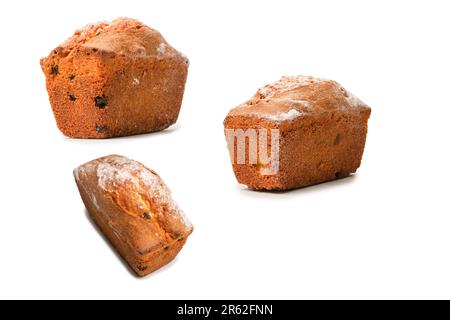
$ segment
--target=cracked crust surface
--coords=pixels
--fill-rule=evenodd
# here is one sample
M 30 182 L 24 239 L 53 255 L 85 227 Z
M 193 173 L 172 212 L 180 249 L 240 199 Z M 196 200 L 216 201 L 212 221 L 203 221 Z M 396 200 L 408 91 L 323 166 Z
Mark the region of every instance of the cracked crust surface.
M 370 108 L 358 98 L 335 81 L 307 76 L 285 76 L 273 84 L 269 84 L 257 90 L 256 94 L 246 102 L 231 110 L 228 114 L 225 120 L 225 124 L 232 123 L 235 119 L 240 120 L 243 118 L 253 118 L 257 121 L 271 122 L 274 125 L 278 125 L 283 122 L 288 123 L 303 117 L 312 116 L 319 117 L 327 113 L 340 112 L 351 113 L 357 115 L 361 113 L 365 113 L 370 112 Z
M 74 169 L 74 176 L 82 198 L 89 213 L 92 218 L 130 266 L 138 275 L 144 276 L 170 262 L 178 253 L 193 230 L 192 225 L 178 206 L 172 199 L 170 191 L 158 174 L 139 163 L 121 156 L 113 155 L 91 161 Z

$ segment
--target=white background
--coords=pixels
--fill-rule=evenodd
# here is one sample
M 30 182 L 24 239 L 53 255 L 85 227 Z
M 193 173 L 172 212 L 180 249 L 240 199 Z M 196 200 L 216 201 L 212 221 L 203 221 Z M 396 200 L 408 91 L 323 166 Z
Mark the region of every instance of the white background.
M 0 298 L 136 298 L 140 299 L 241 298 L 450 298 L 450 212 L 449 207 L 450 25 L 448 1 L 189 1 L 2 1 L 0 11 L 1 48 L 0 55 L 1 204 L 0 209 Z M 119 16 L 134 17 L 159 30 L 174 47 L 188 56 L 191 62 L 183 106 L 177 125 L 163 132 L 120 139 L 90 141 L 67 139 L 57 130 L 49 104 L 39 60 L 80 27 L 90 22 L 112 19 Z M 224 139 L 222 122 L 229 109 L 248 99 L 258 87 L 286 75 L 299 74 L 335 79 L 372 107 L 367 144 L 361 168 L 354 177 L 286 193 L 257 193 L 237 184 L 231 169 Z M 160 173 L 195 226 L 195 231 L 178 257 L 172 264 L 144 279 L 134 278 L 88 220 L 72 176 L 72 169 L 82 163 L 110 153 L 122 154 L 142 162 Z

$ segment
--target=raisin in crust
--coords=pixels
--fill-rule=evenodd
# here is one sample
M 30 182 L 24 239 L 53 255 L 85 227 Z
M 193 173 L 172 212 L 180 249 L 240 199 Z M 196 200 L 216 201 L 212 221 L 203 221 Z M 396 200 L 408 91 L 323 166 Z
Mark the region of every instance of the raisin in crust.
M 188 68 L 188 59 L 169 45 L 159 32 L 133 19 L 121 18 L 109 23 L 105 22 L 89 25 L 78 31 L 70 38 L 51 52 L 48 57 L 41 59 L 41 66 L 45 75 L 48 94 L 58 127 L 66 136 L 77 138 L 105 138 L 138 134 L 162 130 L 176 122 L 182 101 Z
M 82 199 L 92 219 L 98 226 L 124 259 L 139 276 L 144 276 L 160 268 L 173 260 L 182 248 L 193 229 L 192 225 L 171 197 L 171 192 L 159 176 L 153 171 L 147 168 L 140 163 L 118 155 L 110 155 L 84 164 L 74 170 L 75 179 Z
M 371 111 L 369 107 L 335 81 L 302 76 L 289 76 L 262 88 L 248 101 L 230 111 L 224 122 L 227 135 L 228 147 L 232 156 L 233 169 L 237 179 L 240 183 L 257 190 L 285 190 L 307 186 L 348 176 L 356 171 L 360 165 L 365 145 L 368 121 Z M 237 160 L 237 138 L 229 134 L 239 129 L 248 133 L 247 129 L 256 129 L 259 140 L 260 129 L 268 130 L 267 141 L 269 156 L 272 148 L 271 132 L 277 131 L 279 135 L 278 146 L 278 168 L 276 173 L 267 174 L 269 163 L 260 161 L 261 149 L 257 149 L 257 163 L 251 163 L 247 155 L 246 162 L 239 164 Z M 247 139 L 246 152 L 248 152 L 249 143 Z

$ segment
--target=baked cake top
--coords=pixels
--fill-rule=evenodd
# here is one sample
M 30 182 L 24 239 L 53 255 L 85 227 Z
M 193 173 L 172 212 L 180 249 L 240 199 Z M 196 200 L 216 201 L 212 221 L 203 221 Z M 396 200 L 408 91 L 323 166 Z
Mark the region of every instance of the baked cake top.
M 101 22 L 87 25 L 77 31 L 68 39 L 54 50 L 50 55 L 57 53 L 63 56 L 67 56 L 75 49 L 85 49 L 116 54 L 134 58 L 157 57 L 155 58 L 181 57 L 188 63 L 187 58 L 168 44 L 167 42 L 158 31 L 151 28 L 136 20 L 128 18 L 119 18 L 110 22 Z
M 291 121 L 303 116 L 318 114 L 330 111 L 342 111 L 354 113 L 360 113 L 370 109 L 368 106 L 350 92 L 334 81 L 320 78 L 315 78 L 308 76 L 284 76 L 278 81 L 260 88 L 254 96 L 248 101 L 233 109 L 229 112 L 228 117 L 242 116 L 249 117 L 253 117 L 275 122 Z
M 125 230 L 132 230 L 131 241 L 139 253 L 144 254 L 164 246 L 172 241 L 188 236 L 193 230 L 193 226 L 183 212 L 172 198 L 170 190 L 158 174 L 138 162 L 119 155 L 112 155 L 94 160 L 80 166 L 74 170 L 75 179 L 84 190 L 102 189 L 100 193 L 94 192 L 90 193 L 91 201 L 98 209 L 102 203 L 105 208 L 105 201 L 112 201 L 124 214 L 118 215 L 115 210 L 105 210 L 103 213 L 110 222 L 114 219 L 114 226 L 118 237 L 122 237 Z M 94 185 L 87 185 L 90 181 L 94 181 Z M 140 221 L 146 221 L 146 223 L 137 223 Z

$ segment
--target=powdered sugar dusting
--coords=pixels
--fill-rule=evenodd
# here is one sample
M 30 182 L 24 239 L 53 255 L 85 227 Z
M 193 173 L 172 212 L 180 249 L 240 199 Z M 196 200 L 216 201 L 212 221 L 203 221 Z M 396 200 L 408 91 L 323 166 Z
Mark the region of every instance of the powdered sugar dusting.
M 313 84 L 319 83 L 328 80 L 320 78 L 316 78 L 309 76 L 284 76 L 279 80 L 273 84 L 269 84 L 259 89 L 257 93 L 260 99 L 265 99 L 272 98 L 276 94 L 282 94 L 286 92 L 294 90 L 300 87 L 307 86 Z
M 338 111 L 356 114 L 361 114 L 362 110 L 370 109 L 365 103 L 334 81 L 321 78 L 316 78 L 308 76 L 284 76 L 278 81 L 260 88 L 257 92 L 251 99 L 235 108 L 230 111 L 227 118 L 242 116 L 246 116 L 278 122 L 285 121 L 291 121 L 301 117 L 312 117 L 326 113 Z
M 92 193 L 87 192 L 87 189 L 85 185 L 84 184 L 82 179 L 80 179 L 80 175 L 84 175 L 85 173 L 85 168 L 82 166 L 80 166 L 73 171 L 74 175 L 75 178 L 79 185 L 85 192 L 89 197 L 92 203 L 97 210 L 99 209 L 99 205 L 96 196 Z
M 190 229 L 194 226 L 192 224 L 185 214 L 184 211 L 180 210 L 179 210 L 176 212 L 178 213 L 176 217 L 180 220 L 181 220 L 185 227 L 189 229 Z
M 158 58 L 159 57 L 163 56 L 166 52 L 167 46 L 165 43 L 160 43 L 160 44 L 157 48 L 156 50 L 157 54 Z
M 141 193 L 146 193 L 155 205 L 168 208 L 167 212 L 183 222 L 188 229 L 193 226 L 173 199 L 172 199 L 170 190 L 156 173 L 146 168 L 141 164 L 135 161 L 119 156 L 110 156 L 107 162 L 102 162 L 97 165 L 97 174 L 99 186 L 106 191 L 111 191 L 119 183 L 131 183 L 133 187 Z
M 187 66 L 189 67 L 190 63 L 190 61 L 187 57 L 187 56 L 181 53 L 180 54 L 180 55 L 184 60 Z
M 99 179 L 99 185 L 102 189 L 107 190 L 110 185 L 112 185 L 117 181 L 123 182 L 128 181 L 132 182 L 135 186 L 139 185 L 137 178 L 131 174 L 131 171 L 127 170 L 120 170 L 115 166 L 108 163 L 101 163 L 97 168 L 97 175 Z
M 142 23 L 136 20 L 128 18 L 119 18 L 110 22 L 104 21 L 92 24 L 89 24 L 76 31 L 73 36 L 66 40 L 63 44 L 63 46 L 67 46 L 69 49 L 73 49 L 75 47 L 86 43 L 90 40 L 93 39 L 103 33 L 109 32 L 129 30 L 132 29 L 146 27 Z
M 183 59 L 187 66 L 189 66 L 189 59 L 183 54 L 171 47 L 166 43 L 163 42 L 159 44 L 159 45 L 156 49 L 156 56 L 158 59 L 167 58 L 180 57 Z
M 304 114 L 296 109 L 290 109 L 289 111 L 285 112 L 283 112 L 271 115 L 271 114 L 264 115 L 260 115 L 260 117 L 268 120 L 275 121 L 291 121 L 303 115 Z
M 360 99 L 353 94 L 347 90 L 345 90 L 346 92 L 346 99 L 350 107 L 352 107 L 356 108 L 364 104 Z

